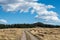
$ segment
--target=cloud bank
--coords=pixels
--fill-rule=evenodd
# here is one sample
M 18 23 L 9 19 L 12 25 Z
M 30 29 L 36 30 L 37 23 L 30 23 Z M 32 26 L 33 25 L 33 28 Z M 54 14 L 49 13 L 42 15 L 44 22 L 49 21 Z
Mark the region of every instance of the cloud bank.
M 60 18 L 59 20 L 57 12 L 55 12 L 49 9 L 54 8 L 56 8 L 52 5 L 47 5 L 40 3 L 36 2 L 39 0 L 0 0 L 0 4 L 3 8 L 3 10 L 8 11 L 6 12 L 10 11 L 14 12 L 12 11 L 18 11 L 19 9 L 20 13 L 25 12 L 29 12 L 29 11 L 32 7 L 32 10 L 30 12 L 34 14 L 35 11 L 36 13 L 38 14 L 34 17 L 45 20 L 46 21 L 56 21 L 60 22 Z
M 3 24 L 7 23 L 7 20 L 1 19 L 0 18 L 0 23 L 4 23 Z

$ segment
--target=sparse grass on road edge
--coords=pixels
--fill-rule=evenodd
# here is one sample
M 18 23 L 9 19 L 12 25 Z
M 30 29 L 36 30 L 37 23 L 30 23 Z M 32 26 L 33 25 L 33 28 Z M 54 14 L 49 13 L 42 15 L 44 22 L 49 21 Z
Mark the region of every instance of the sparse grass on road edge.
M 32 34 L 29 30 L 28 32 L 37 38 L 37 39 L 42 40 L 41 38 L 36 35 Z

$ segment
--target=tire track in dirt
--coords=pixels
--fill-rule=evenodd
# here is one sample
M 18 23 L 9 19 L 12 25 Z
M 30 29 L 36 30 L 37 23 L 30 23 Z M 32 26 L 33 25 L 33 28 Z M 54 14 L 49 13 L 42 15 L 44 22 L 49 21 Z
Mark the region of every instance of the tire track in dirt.
M 38 38 L 34 36 L 30 33 L 27 31 L 23 31 L 23 36 L 22 34 L 21 40 L 40 40 Z

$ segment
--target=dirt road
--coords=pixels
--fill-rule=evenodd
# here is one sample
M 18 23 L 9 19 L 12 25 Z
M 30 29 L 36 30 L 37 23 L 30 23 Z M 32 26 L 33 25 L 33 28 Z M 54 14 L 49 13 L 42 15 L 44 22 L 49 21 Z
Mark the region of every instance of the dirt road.
M 23 36 L 22 34 L 21 40 L 26 40 L 26 34 L 23 30 Z
M 22 40 L 40 40 L 38 38 L 34 36 L 30 33 L 28 31 L 24 31 L 22 36 L 21 39 Z

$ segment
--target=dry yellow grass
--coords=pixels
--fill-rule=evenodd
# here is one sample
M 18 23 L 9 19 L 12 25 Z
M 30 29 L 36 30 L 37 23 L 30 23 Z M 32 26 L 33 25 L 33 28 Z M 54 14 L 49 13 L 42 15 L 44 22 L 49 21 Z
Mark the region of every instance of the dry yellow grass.
M 21 29 L 13 28 L 11 29 L 0 29 L 0 40 L 19 40 L 20 39 L 22 34 L 22 30 Z
M 21 36 L 22 36 L 22 32 L 26 30 L 27 31 L 28 31 L 34 35 L 35 36 L 43 40 L 60 40 L 60 28 L 21 28 L 23 29 L 19 28 L 11 28 L 7 29 L 0 29 L 0 40 L 20 40 Z
M 60 28 L 34 28 L 30 30 L 31 33 L 39 38 L 43 40 L 60 40 Z

